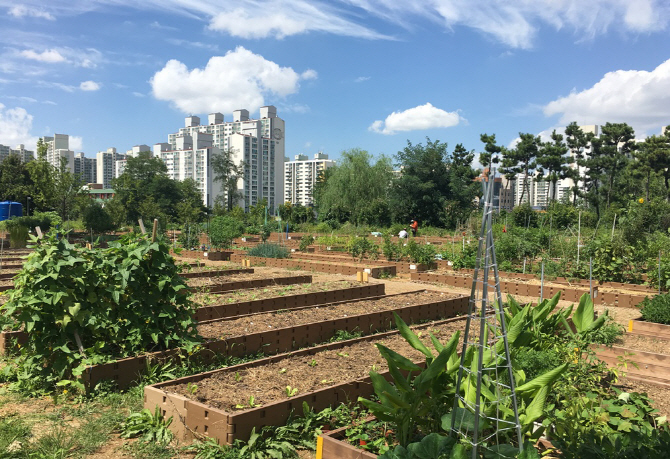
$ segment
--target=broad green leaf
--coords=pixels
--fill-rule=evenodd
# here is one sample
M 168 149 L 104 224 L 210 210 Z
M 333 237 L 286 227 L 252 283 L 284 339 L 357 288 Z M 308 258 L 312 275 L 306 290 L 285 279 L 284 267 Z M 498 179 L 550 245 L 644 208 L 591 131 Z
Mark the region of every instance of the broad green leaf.
M 554 369 L 544 373 L 530 381 L 516 388 L 517 394 L 521 394 L 525 392 L 532 392 L 541 388 L 549 385 L 553 383 L 563 372 L 567 368 L 567 364 L 562 364 Z
M 395 321 L 399 332 L 412 347 L 417 350 L 423 353 L 426 357 L 430 358 L 434 357 L 432 353 L 421 341 L 418 337 L 409 327 L 402 319 L 398 314 L 394 312 Z

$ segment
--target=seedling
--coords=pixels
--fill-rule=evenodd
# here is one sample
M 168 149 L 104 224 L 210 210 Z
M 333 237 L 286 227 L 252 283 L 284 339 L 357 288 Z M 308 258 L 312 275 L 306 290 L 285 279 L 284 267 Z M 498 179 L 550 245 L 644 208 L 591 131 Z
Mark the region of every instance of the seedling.
M 196 394 L 198 388 L 197 384 L 196 384 L 189 382 L 187 385 L 187 390 L 191 395 L 195 395 L 195 392 Z
M 376 364 L 373 364 L 371 369 L 373 372 L 377 372 L 378 370 L 378 368 Z
M 254 396 L 250 396 L 248 400 L 246 405 L 238 404 L 234 407 L 237 409 L 246 409 L 247 407 L 252 408 L 254 408 L 261 405 L 256 405 Z
M 283 368 L 279 370 L 279 374 L 282 374 L 286 373 L 287 369 L 285 368 Z
M 285 391 L 286 394 L 289 398 L 294 396 L 298 393 L 298 389 L 297 388 L 293 388 L 290 386 L 286 386 Z
M 312 359 L 308 364 L 310 367 L 314 367 L 318 365 L 318 362 L 314 359 Z
M 242 378 L 239 373 L 240 372 L 236 372 L 234 378 L 236 382 L 239 382 L 243 379 Z
M 321 379 L 321 384 L 328 384 L 332 382 L 332 380 L 324 379 L 322 381 Z
M 345 357 L 345 358 L 349 357 L 349 354 L 344 352 L 338 352 L 337 355 L 341 357 Z

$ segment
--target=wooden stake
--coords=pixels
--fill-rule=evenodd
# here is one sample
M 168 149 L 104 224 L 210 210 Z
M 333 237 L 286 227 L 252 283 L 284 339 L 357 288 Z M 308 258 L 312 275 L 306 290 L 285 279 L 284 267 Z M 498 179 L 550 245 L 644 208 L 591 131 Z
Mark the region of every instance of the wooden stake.
M 154 242 L 155 242 L 157 234 L 158 220 L 159 219 L 155 218 L 153 224 L 152 234 L 152 238 L 151 241 Z
M 146 234 L 146 230 L 142 219 L 140 218 L 138 221 L 142 234 Z
M 39 226 L 35 226 L 37 227 L 35 228 L 38 235 L 38 238 L 41 239 L 43 238 L 43 234 L 40 227 Z

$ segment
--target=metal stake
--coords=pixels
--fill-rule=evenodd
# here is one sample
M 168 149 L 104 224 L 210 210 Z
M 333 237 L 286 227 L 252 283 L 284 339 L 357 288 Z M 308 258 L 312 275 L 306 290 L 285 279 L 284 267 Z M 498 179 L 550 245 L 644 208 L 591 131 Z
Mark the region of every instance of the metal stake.
M 541 264 L 541 284 L 540 299 L 540 303 L 543 299 L 543 295 L 544 277 L 544 259 Z

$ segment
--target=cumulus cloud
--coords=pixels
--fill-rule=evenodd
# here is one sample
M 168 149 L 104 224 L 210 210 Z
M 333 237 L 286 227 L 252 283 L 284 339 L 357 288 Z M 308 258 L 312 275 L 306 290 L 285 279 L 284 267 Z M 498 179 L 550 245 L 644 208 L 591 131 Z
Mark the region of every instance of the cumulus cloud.
M 95 91 L 99 90 L 101 86 L 99 83 L 89 80 L 81 83 L 79 87 L 83 91 Z
M 69 135 L 69 149 L 75 151 L 81 151 L 83 148 L 83 139 L 81 136 L 77 136 Z
M 20 52 L 20 55 L 28 59 L 44 62 L 52 63 L 65 62 L 66 60 L 64 56 L 58 51 L 54 49 L 49 49 L 39 53 L 33 50 L 24 50 Z
M 439 128 L 446 128 L 456 126 L 463 120 L 457 112 L 448 112 L 435 107 L 429 103 L 424 104 L 401 112 L 394 112 L 387 116 L 385 120 L 376 120 L 368 128 L 370 131 L 388 135 L 392 135 L 399 131 L 409 131 Z
M 670 117 L 670 58 L 651 71 L 641 70 L 619 70 L 608 73 L 590 88 L 579 91 L 575 90 L 570 94 L 550 102 L 542 108 L 546 116 L 560 115 L 560 122 L 566 124 L 575 121 L 579 124 L 603 124 L 607 122 L 625 122 L 640 130 L 647 130 L 668 124 Z
M 31 7 L 23 5 L 18 5 L 9 9 L 9 15 L 17 18 L 30 17 L 45 19 L 53 21 L 56 18 L 48 12 L 41 9 Z
M 265 96 L 285 97 L 298 91 L 300 79 L 316 77 L 316 72 L 306 71 L 301 75 L 289 67 L 282 67 L 271 61 L 242 47 L 239 47 L 223 56 L 215 56 L 210 59 L 205 67 L 191 70 L 179 60 L 170 60 L 164 68 L 154 74 L 150 81 L 153 94 L 157 99 L 169 101 L 176 107 L 186 113 L 195 113 L 219 111 L 229 113 L 236 109 L 245 108 L 253 112 L 265 104 Z
M 18 107 L 9 109 L 0 103 L 0 144 L 6 145 L 13 147 L 19 144 L 25 144 L 27 148 L 33 148 L 38 138 L 30 134 L 32 128 L 33 116 L 28 113 L 24 108 Z

